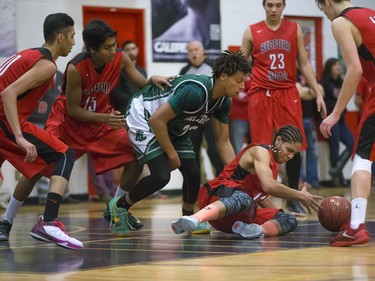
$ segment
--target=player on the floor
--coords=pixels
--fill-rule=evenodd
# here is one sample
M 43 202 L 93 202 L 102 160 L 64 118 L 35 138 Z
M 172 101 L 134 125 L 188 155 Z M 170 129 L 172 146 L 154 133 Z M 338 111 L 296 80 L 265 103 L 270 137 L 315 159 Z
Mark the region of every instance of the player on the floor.
M 167 88 L 163 91 L 153 86 L 146 87 L 132 98 L 127 110 L 126 119 L 130 139 L 141 163 L 147 163 L 151 175 L 142 178 L 126 196 L 116 198 L 110 201 L 109 205 L 112 217 L 111 224 L 111 231 L 119 235 L 127 235 L 129 231 L 128 224 L 128 209 L 134 204 L 163 188 L 169 182 L 171 171 L 177 169 L 181 171 L 183 178 L 183 200 L 182 211 L 183 215 L 193 214 L 200 183 L 199 171 L 192 143 L 189 137 L 189 132 L 203 126 L 212 118 L 215 134 L 217 148 L 223 163 L 227 164 L 235 158 L 234 150 L 229 140 L 228 115 L 230 108 L 230 98 L 243 90 L 246 75 L 250 70 L 250 65 L 241 52 L 224 51 L 218 56 L 213 66 L 212 76 L 192 74 L 182 75 L 171 82 L 172 86 Z
M 375 84 L 375 38 L 373 34 L 375 27 L 375 10 L 353 6 L 349 0 L 315 0 L 318 6 L 332 22 L 332 28 L 333 34 L 341 51 L 347 71 L 335 106 L 331 114 L 322 121 L 320 129 L 324 137 L 329 137 L 331 134 L 331 128 L 336 124 L 351 98 L 354 94 L 362 76 L 371 84 Z M 375 159 L 375 87 L 372 85 L 372 91 L 368 98 L 366 108 L 362 115 L 356 134 L 356 140 L 353 152 L 353 159 L 351 183 L 351 194 L 352 200 L 351 221 L 333 240 L 330 245 L 333 246 L 347 246 L 359 244 L 369 243 L 370 237 L 365 225 L 366 212 L 368 199 L 371 191 L 371 169 L 372 163 Z
M 73 168 L 75 154 L 73 150 L 54 136 L 26 120 L 32 113 L 50 85 L 57 70 L 55 60 L 60 56 L 67 56 L 75 43 L 74 20 L 66 14 L 56 13 L 46 17 L 43 25 L 45 42 L 42 47 L 24 50 L 8 58 L 0 67 L 0 161 L 1 165 L 6 159 L 23 175 L 18 182 L 3 219 L 0 223 L 0 240 L 5 241 L 9 239 L 9 235 L 15 215 L 32 190 L 37 180 L 43 175 L 50 177 L 50 187 L 45 207 L 44 216 L 40 216 L 38 223 L 31 229 L 30 236 L 48 242 L 53 242 L 63 247 L 80 250 L 84 247 L 82 243 L 68 235 L 63 224 L 57 220 L 60 204 Z
M 290 188 L 277 181 L 278 164 L 284 163 L 290 160 L 300 151 L 302 143 L 302 135 L 298 128 L 291 126 L 284 126 L 277 131 L 271 144 L 251 144 L 242 149 L 235 159 L 225 167 L 218 177 L 200 187 L 198 198 L 198 205 L 201 210 L 190 216 L 184 216 L 171 223 L 173 231 L 177 234 L 185 232 L 190 233 L 196 229 L 199 223 L 208 221 L 215 229 L 227 233 L 235 233 L 246 239 L 253 239 L 262 235 L 267 236 L 283 235 L 292 231 L 297 227 L 297 220 L 293 214 L 289 214 L 276 207 L 268 196 L 270 195 L 281 198 L 299 200 L 311 214 L 311 208 L 317 211 L 320 206 L 316 200 L 323 197 L 308 193 L 305 185 L 300 192 Z

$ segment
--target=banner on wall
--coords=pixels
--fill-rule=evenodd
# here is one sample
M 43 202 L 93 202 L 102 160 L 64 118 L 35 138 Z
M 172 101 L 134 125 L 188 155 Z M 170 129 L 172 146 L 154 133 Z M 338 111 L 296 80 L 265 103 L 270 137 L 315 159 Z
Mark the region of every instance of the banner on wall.
M 190 40 L 200 40 L 203 44 L 208 58 L 214 60 L 221 52 L 220 4 L 220 0 L 152 0 L 152 27 L 153 59 L 154 62 L 185 62 L 187 59 L 187 45 Z
M 16 27 L 15 4 L 15 0 L 1 0 L 0 3 L 0 39 L 1 37 L 0 44 L 0 57 L 7 57 L 12 55 L 16 53 L 17 48 L 16 43 Z

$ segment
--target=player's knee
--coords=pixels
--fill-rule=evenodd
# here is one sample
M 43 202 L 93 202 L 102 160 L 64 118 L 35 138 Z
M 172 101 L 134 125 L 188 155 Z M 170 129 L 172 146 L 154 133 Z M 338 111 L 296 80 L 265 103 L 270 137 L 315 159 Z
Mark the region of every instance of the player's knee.
M 281 235 L 286 234 L 295 230 L 296 229 L 298 224 L 297 221 L 296 217 L 293 215 L 282 212 L 279 212 L 275 215 L 274 220 L 276 220 L 278 222 L 281 228 L 281 232 L 279 234 Z
M 65 153 L 59 155 L 59 156 L 56 160 L 54 169 L 51 175 L 55 175 L 63 177 L 67 180 L 69 181 L 70 177 L 73 167 L 75 159 L 75 153 L 73 149 L 69 147 Z
M 76 155 L 74 150 L 73 149 L 69 147 L 65 153 L 67 161 L 72 161 L 74 163 Z
M 235 190 L 230 197 L 226 197 L 221 199 L 222 203 L 225 205 L 226 209 L 226 216 L 238 213 L 242 213 L 251 210 L 253 203 L 254 205 L 254 200 L 247 194 L 241 191 L 237 190 Z
M 353 160 L 352 171 L 352 176 L 356 171 L 360 171 L 360 170 L 369 172 L 370 173 L 371 173 L 372 161 L 368 160 L 363 158 L 357 154 L 356 153 Z

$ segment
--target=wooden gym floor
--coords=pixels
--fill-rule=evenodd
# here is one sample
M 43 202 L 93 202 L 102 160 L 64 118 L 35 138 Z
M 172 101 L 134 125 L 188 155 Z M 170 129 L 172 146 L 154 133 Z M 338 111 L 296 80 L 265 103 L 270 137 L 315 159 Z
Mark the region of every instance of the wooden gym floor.
M 56 281 L 73 280 L 184 280 L 188 281 L 209 280 L 304 280 L 375 280 L 375 239 L 366 245 L 343 248 L 334 248 L 327 245 L 334 234 L 324 229 L 318 222 L 315 213 L 299 220 L 299 225 L 295 232 L 280 237 L 262 238 L 255 240 L 242 240 L 233 235 L 227 235 L 214 231 L 209 235 L 195 235 L 191 236 L 174 234 L 170 227 L 170 222 L 179 217 L 181 208 L 179 196 L 166 199 L 148 199 L 134 206 L 132 212 L 145 223 L 144 229 L 130 233 L 130 237 L 122 238 L 114 236 L 108 229 L 108 223 L 101 217 L 105 204 L 87 202 L 62 206 L 60 210 L 60 219 L 66 226 L 70 234 L 84 243 L 85 247 L 84 251 L 72 251 L 50 244 L 37 241 L 29 236 L 29 232 L 36 221 L 39 214 L 43 213 L 43 206 L 25 205 L 17 216 L 11 233 L 10 242 L 0 242 L 0 281 L 39 280 L 51 280 Z M 374 195 L 369 199 L 367 218 L 367 227 L 374 239 L 375 227 L 375 199 Z M 349 188 L 323 188 L 311 191 L 324 196 L 333 195 L 349 196 Z M 274 199 L 282 207 L 285 201 Z

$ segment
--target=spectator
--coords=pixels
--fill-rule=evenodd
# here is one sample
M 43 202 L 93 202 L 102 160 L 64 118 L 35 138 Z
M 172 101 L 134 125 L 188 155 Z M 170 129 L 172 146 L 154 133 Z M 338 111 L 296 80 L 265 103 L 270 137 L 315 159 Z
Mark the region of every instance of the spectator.
M 246 142 L 248 144 L 251 142 L 250 137 L 248 114 L 248 92 L 250 87 L 251 79 L 250 73 L 246 78 L 245 85 L 245 89 L 236 96 L 232 98 L 231 108 L 229 117 L 229 121 L 230 139 L 234 149 L 236 155 L 240 152 Z
M 328 140 L 330 151 L 330 157 L 331 169 L 328 171 L 332 178 L 333 186 L 348 186 L 348 182 L 345 180 L 342 172 L 345 165 L 350 158 L 352 150 L 354 146 L 354 138 L 352 133 L 346 123 L 345 118 L 346 108 L 342 113 L 337 123 L 331 129 L 331 135 Z M 327 113 L 331 114 L 335 106 L 341 90 L 343 82 L 340 62 L 335 58 L 331 58 L 326 61 L 321 81 L 320 82 L 324 89 L 325 94 L 324 98 L 327 108 Z M 345 145 L 345 149 L 340 153 L 340 141 Z
M 304 129 L 306 137 L 307 145 L 306 151 L 302 155 L 303 164 L 301 168 L 301 178 L 303 182 L 307 183 L 307 185 L 311 187 L 316 188 L 320 186 L 318 171 L 317 139 L 314 115 L 315 117 L 315 103 L 316 105 L 315 96 L 316 96 L 306 82 L 306 81 L 302 74 L 298 70 L 297 75 L 297 88 L 300 94 L 302 106 L 303 122 Z M 322 88 L 322 87 L 319 83 L 319 87 Z

